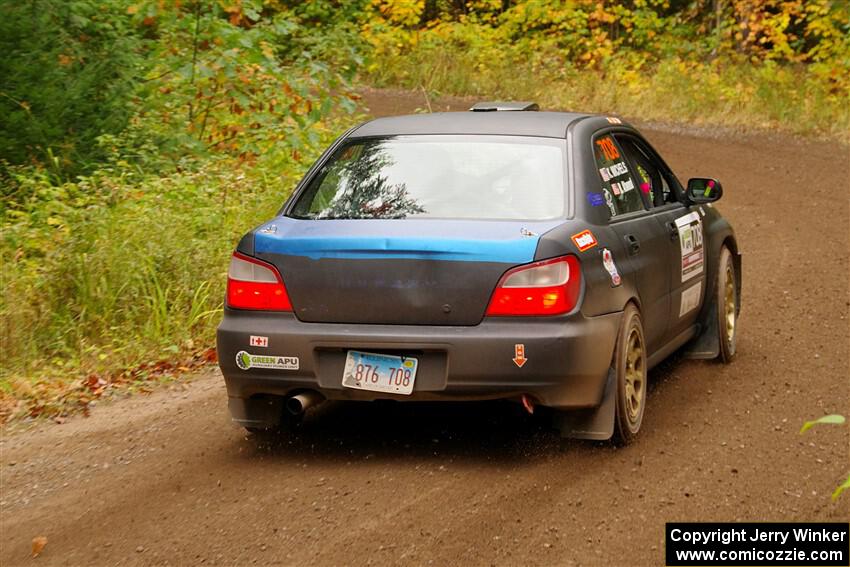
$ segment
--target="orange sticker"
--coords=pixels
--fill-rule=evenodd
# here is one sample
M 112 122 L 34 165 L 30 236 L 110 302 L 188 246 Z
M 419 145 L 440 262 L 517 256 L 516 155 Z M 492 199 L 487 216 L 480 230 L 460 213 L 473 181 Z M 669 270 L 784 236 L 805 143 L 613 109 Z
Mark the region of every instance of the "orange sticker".
M 583 252 L 597 245 L 597 241 L 593 234 L 589 230 L 585 230 L 572 236 L 571 239 L 579 250 L 579 251 Z
M 615 145 L 610 137 L 605 137 L 596 141 L 597 147 L 598 145 L 605 156 L 608 160 L 613 160 L 618 159 L 620 155 Z
M 525 356 L 525 344 L 515 344 L 515 355 L 513 360 L 517 366 L 521 368 L 527 361 L 527 359 Z

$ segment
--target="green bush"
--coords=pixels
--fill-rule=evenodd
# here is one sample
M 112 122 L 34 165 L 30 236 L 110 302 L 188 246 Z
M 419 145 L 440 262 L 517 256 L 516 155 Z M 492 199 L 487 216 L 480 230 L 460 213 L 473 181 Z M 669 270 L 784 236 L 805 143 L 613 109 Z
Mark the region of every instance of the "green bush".
M 119 133 L 125 128 L 133 111 L 131 103 L 143 62 L 141 55 L 142 40 L 135 32 L 126 13 L 126 3 L 113 0 L 102 2 L 67 2 L 63 0 L 33 0 L 26 2 L 3 2 L 0 6 L 0 113 L 0 156 L 9 162 L 19 164 L 38 162 L 44 164 L 52 174 L 67 178 L 96 164 L 104 157 L 96 137 L 106 133 Z
M 433 93 L 536 100 L 546 107 L 619 114 L 646 120 L 778 129 L 796 133 L 832 136 L 850 142 L 850 10 L 847 3 L 818 0 L 805 4 L 758 0 L 748 3 L 732 0 L 719 14 L 705 13 L 705 5 L 687 11 L 656 0 L 627 3 L 518 1 L 509 3 L 467 2 L 465 12 L 438 2 L 436 16 L 425 23 L 415 16 L 427 12 L 420 1 L 407 0 L 400 2 L 378 2 L 378 13 L 364 21 L 362 35 L 369 45 L 365 78 L 374 85 L 425 89 Z
M 241 235 L 276 212 L 308 165 L 353 119 L 354 104 L 347 78 L 354 72 L 327 63 L 324 58 L 347 57 L 339 46 L 307 39 L 300 17 L 285 7 L 263 14 L 261 3 L 246 1 L 235 7 L 213 2 L 194 2 L 181 5 L 147 2 L 122 7 L 120 20 L 144 35 L 145 65 L 124 105 L 132 110 L 123 127 L 93 126 L 87 144 L 93 164 L 70 155 L 71 165 L 44 160 L 21 166 L 11 150 L 0 153 L 0 254 L 3 258 L 0 310 L 0 390 L 9 393 L 43 379 L 70 380 L 89 373 L 112 373 L 148 361 L 180 356 L 211 346 L 222 303 L 229 253 Z M 35 45 L 30 62 L 44 49 Z M 124 44 L 116 39 L 111 48 L 122 49 Z M 83 6 L 98 6 L 93 2 L 75 2 Z M 297 45 L 305 46 L 297 58 Z
M 211 345 L 223 298 L 229 253 L 242 233 L 274 215 L 304 170 L 300 165 L 281 171 L 213 164 L 202 170 L 126 183 L 119 178 L 97 174 L 58 186 L 30 171 L 11 171 L 33 196 L 25 205 L 6 210 L 0 252 L 4 258 L 3 295 L 0 301 L 3 358 L 0 377 L 10 379 L 67 373 L 94 372 L 122 368 L 169 353 L 176 354 Z

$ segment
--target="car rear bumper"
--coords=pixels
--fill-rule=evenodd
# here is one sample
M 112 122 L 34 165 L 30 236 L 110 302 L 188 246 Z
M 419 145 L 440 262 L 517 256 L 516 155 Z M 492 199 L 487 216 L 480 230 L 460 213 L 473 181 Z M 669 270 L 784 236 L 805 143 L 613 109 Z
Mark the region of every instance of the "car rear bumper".
M 249 401 L 265 395 L 284 396 L 307 390 L 319 391 L 326 399 L 351 400 L 395 399 L 401 401 L 501 399 L 528 395 L 542 405 L 559 408 L 593 407 L 600 403 L 621 317 L 621 312 L 590 318 L 578 313 L 562 317 L 540 318 L 490 318 L 475 326 L 434 326 L 304 323 L 290 313 L 255 312 L 226 309 L 217 333 L 219 363 L 226 382 L 231 411 L 236 421 L 250 425 L 256 409 Z M 345 389 L 340 383 L 348 349 L 416 357 L 419 363 L 412 396 Z M 235 359 L 240 350 L 253 354 L 298 359 L 298 369 L 239 368 Z M 521 366 L 514 362 L 516 344 L 524 345 L 526 362 Z M 250 346 L 251 336 L 267 338 L 267 347 Z

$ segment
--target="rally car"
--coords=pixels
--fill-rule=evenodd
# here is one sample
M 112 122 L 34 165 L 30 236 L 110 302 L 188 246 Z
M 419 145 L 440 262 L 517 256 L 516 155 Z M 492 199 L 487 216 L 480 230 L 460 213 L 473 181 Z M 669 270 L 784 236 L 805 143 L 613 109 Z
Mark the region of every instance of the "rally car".
M 731 361 L 735 354 L 741 283 L 741 256 L 732 226 L 712 205 L 723 193 L 717 179 L 694 178 L 683 187 L 668 165 L 636 129 L 615 116 L 540 111 L 531 103 L 479 103 L 469 111 L 379 118 L 354 127 L 334 142 L 305 175 L 276 217 L 243 236 L 230 262 L 224 315 L 217 334 L 219 362 L 225 381 L 233 420 L 252 431 L 275 428 L 323 400 L 443 401 L 513 399 L 530 410 L 547 406 L 563 436 L 629 442 L 639 433 L 647 403 L 647 371 L 682 346 L 688 356 Z

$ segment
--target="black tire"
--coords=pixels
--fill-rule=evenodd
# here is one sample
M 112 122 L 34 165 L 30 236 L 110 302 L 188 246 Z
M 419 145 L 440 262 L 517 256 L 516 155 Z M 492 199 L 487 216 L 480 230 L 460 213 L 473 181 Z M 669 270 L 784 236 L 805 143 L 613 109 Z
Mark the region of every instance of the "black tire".
M 737 282 L 732 254 L 727 247 L 723 246 L 719 257 L 716 283 L 716 295 L 719 341 L 719 359 L 724 363 L 730 363 L 736 355 L 736 349 L 738 306 L 738 295 Z
M 616 390 L 613 441 L 619 444 L 628 444 L 636 437 L 641 427 L 647 399 L 647 359 L 646 346 L 640 313 L 634 305 L 629 304 L 625 310 L 617 341 L 613 364 L 616 380 Z

